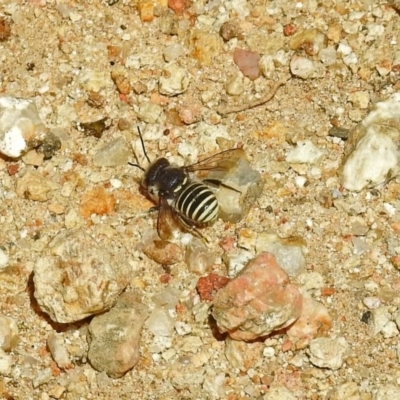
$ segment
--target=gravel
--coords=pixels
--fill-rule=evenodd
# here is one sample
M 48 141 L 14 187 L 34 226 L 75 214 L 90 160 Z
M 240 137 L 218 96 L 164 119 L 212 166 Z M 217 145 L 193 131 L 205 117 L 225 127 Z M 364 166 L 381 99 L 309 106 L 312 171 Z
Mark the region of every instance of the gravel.
M 131 2 L 127 0 L 64 2 L 54 0 L 0 1 L 0 92 L 4 100 L 0 113 L 0 207 L 0 398 L 11 399 L 213 399 L 400 399 L 400 352 L 399 348 L 400 304 L 400 220 L 398 143 L 389 133 L 399 125 L 397 103 L 393 107 L 390 121 L 379 128 L 390 148 L 390 163 L 376 178 L 363 169 L 363 183 L 351 167 L 342 180 L 342 162 L 355 146 L 354 133 L 382 101 L 400 96 L 399 1 L 269 1 L 243 0 Z M 228 148 L 243 147 L 251 168 L 260 173 L 262 189 L 237 222 L 218 221 L 200 231 L 209 239 L 208 254 L 200 244 L 186 253 L 187 238 L 178 238 L 165 254 L 156 244 L 146 256 L 138 244 L 154 232 L 156 215 L 146 211 L 154 205 L 139 189 L 143 171 L 128 165 L 128 161 L 147 167 L 136 127 L 141 127 L 149 160 L 163 156 L 183 166 Z M 257 252 L 257 243 L 268 234 L 301 247 L 301 266 L 290 278 L 315 314 L 328 312 L 330 329 L 300 344 L 282 331 L 253 342 L 234 341 L 219 332 L 211 316 L 213 304 L 197 292 L 197 283 L 204 275 L 233 278 Z M 360 157 L 373 169 L 380 152 L 372 153 L 366 145 Z M 23 104 L 25 122 L 15 113 L 14 105 Z M 383 141 L 368 141 L 377 150 Z M 9 139 L 13 125 L 18 138 Z M 222 288 L 213 285 L 210 296 Z

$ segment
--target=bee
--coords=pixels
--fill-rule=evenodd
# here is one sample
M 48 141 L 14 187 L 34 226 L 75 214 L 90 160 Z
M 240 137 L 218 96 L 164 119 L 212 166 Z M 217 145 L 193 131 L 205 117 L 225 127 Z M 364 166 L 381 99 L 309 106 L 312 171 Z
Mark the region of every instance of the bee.
M 192 173 L 199 171 L 227 171 L 233 167 L 240 158 L 245 156 L 242 149 L 230 149 L 219 153 L 187 166 L 178 166 L 169 162 L 165 157 L 161 157 L 151 162 L 147 154 L 141 132 L 138 127 L 139 136 L 144 154 L 150 165 L 146 170 L 138 164 L 128 163 L 144 172 L 141 184 L 145 194 L 157 205 L 149 210 L 158 211 L 157 224 L 157 231 L 160 238 L 164 240 L 170 238 L 172 226 L 177 225 L 183 230 L 191 233 L 196 236 L 204 239 L 204 236 L 195 228 L 201 228 L 211 224 L 218 218 L 219 206 L 215 193 L 209 186 L 223 186 L 240 193 L 238 190 L 225 184 L 218 179 L 198 179 L 192 177 Z

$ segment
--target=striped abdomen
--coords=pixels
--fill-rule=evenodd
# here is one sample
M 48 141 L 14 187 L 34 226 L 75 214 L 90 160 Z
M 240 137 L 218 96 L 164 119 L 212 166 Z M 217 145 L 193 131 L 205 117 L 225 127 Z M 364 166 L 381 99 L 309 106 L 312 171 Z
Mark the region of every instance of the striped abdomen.
M 211 223 L 217 218 L 219 209 L 218 202 L 214 194 L 205 184 L 198 182 L 191 182 L 186 185 L 184 185 L 177 197 L 174 205 L 177 210 L 186 218 L 191 221 L 196 225 L 201 225 Z

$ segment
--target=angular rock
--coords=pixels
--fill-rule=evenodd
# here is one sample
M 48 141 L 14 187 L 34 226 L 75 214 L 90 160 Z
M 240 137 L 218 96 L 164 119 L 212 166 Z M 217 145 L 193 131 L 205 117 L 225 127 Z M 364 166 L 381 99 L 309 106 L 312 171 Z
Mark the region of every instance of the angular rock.
M 123 165 L 126 165 L 130 159 L 132 155 L 132 153 L 126 141 L 123 137 L 119 137 L 108 143 L 96 152 L 93 158 L 93 162 L 95 166 L 104 166 L 111 167 Z
M 188 88 L 190 81 L 189 73 L 183 68 L 174 63 L 172 63 L 164 68 L 162 75 L 159 79 L 159 90 L 161 94 L 168 96 L 174 96 L 185 92 Z
M 324 154 L 321 150 L 314 145 L 309 139 L 304 141 L 299 141 L 296 147 L 289 151 L 286 157 L 286 161 L 290 163 L 318 164 L 321 160 Z
M 27 170 L 23 176 L 17 180 L 16 191 L 19 196 L 28 199 L 28 200 L 44 202 L 52 198 L 53 194 L 59 187 L 59 185 L 48 178 L 44 176 L 40 173 L 36 171 Z
M 243 218 L 248 212 L 262 192 L 263 184 L 260 173 L 256 170 L 252 169 L 243 152 L 237 152 L 238 157 L 232 159 L 232 167 L 224 171 L 212 171 L 207 177 L 207 179 L 215 179 L 220 181 L 224 184 L 219 186 L 216 195 L 219 205 L 219 217 L 228 222 L 237 222 Z
M 140 105 L 137 116 L 140 120 L 145 122 L 149 124 L 154 124 L 159 121 L 163 111 L 163 109 L 160 105 L 149 102 L 145 102 Z
M 397 92 L 384 101 L 377 103 L 375 109 L 368 114 L 351 132 L 345 146 L 345 155 L 342 162 L 341 171 L 341 183 L 347 190 L 359 191 L 367 187 L 373 187 L 387 181 L 398 174 L 400 169 L 400 92 Z
M 140 355 L 139 350 L 139 344 L 142 327 L 148 315 L 147 307 L 141 303 L 138 297 L 131 293 L 124 293 L 119 298 L 114 308 L 106 313 L 99 316 L 94 317 L 89 326 L 89 338 L 90 342 L 88 356 L 91 365 L 97 370 L 101 372 L 105 371 L 108 376 L 115 378 L 121 377 L 128 371 L 134 367 L 139 360 Z
M 311 79 L 321 77 L 323 76 L 323 68 L 321 64 L 317 61 L 311 60 L 305 57 L 295 55 L 291 58 L 290 65 L 290 70 L 292 74 L 299 77 L 303 79 Z
M 225 287 L 218 291 L 214 298 L 212 314 L 216 321 L 220 333 L 228 332 L 232 339 L 249 341 L 269 334 L 275 330 L 281 329 L 290 325 L 301 315 L 302 298 L 297 288 L 289 282 L 288 275 L 280 268 L 272 254 L 268 253 L 262 253 L 253 260 L 229 283 Z
M 259 64 L 258 64 L 261 58 L 260 54 L 247 50 L 236 48 L 234 52 L 233 57 L 235 63 L 243 74 L 243 75 L 247 77 L 251 80 L 257 79 L 261 74 Z
M 189 270 L 194 273 L 201 275 L 210 270 L 216 259 L 216 255 L 207 248 L 201 240 L 197 238 L 193 238 L 188 244 L 186 248 L 185 259 L 187 265 Z
M 4 315 L 0 314 L 0 350 L 7 352 L 11 351 L 17 345 L 18 341 L 18 332 L 19 332 L 17 324 L 15 320 L 11 318 Z
M 309 349 L 310 361 L 313 364 L 321 368 L 327 368 L 333 370 L 337 370 L 341 368 L 344 362 L 344 358 L 346 354 L 349 347 L 348 343 L 344 337 L 340 337 L 332 339 L 328 338 L 318 338 L 311 341 Z
M 49 336 L 47 340 L 47 345 L 51 353 L 54 360 L 59 368 L 71 368 L 72 364 L 68 353 L 61 337 L 58 337 L 53 331 Z
M 72 229 L 60 233 L 50 242 L 49 249 L 50 254 L 39 258 L 34 267 L 34 278 L 35 290 L 34 295 L 42 311 L 48 314 L 52 320 L 61 323 L 70 323 L 107 310 L 114 305 L 120 293 L 125 289 L 130 279 L 130 269 L 124 258 L 113 257 L 103 246 L 99 246 L 95 240 L 83 230 L 77 229 Z
M 360 394 L 358 386 L 355 382 L 347 382 L 345 383 L 340 385 L 333 388 L 333 389 L 328 392 L 327 396 L 327 400 L 340 400 L 344 399 L 349 400 L 360 400 Z
M 11 96 L 0 96 L 0 152 L 5 155 L 12 158 L 18 158 L 29 150 L 40 145 L 46 136 L 47 130 L 40 118 L 34 99 L 24 99 Z
M 268 391 L 262 398 L 262 400 L 284 400 L 282 399 L 289 400 L 296 400 L 296 398 L 292 392 L 284 386 L 271 386 Z
M 14 363 L 12 355 L 5 353 L 1 348 L 0 351 L 0 375 L 4 376 L 8 376 L 11 374 L 12 368 L 12 367 Z
M 160 239 L 156 232 L 151 231 L 149 234 L 145 235 L 141 242 L 137 246 L 138 250 L 143 251 L 146 255 L 148 257 L 159 264 L 166 265 L 172 265 L 182 261 L 184 256 L 182 247 L 175 243 L 165 240 Z
M 212 273 L 211 273 L 206 276 L 199 279 L 196 287 L 201 299 L 204 300 L 212 301 L 216 292 L 220 289 L 224 287 L 230 282 L 229 278 Z
M 146 325 L 151 332 L 156 336 L 168 336 L 166 337 L 172 336 L 173 331 L 175 322 L 168 313 L 168 312 L 161 308 L 155 308 L 150 315 L 146 322 Z
M 393 384 L 382 384 L 377 386 L 374 390 L 373 400 L 393 400 L 398 398 L 400 393 L 400 388 L 397 386 Z
M 277 234 L 270 232 L 261 232 L 256 239 L 256 253 L 265 252 L 269 252 L 273 254 L 281 268 L 286 271 L 287 274 L 292 277 L 300 274 L 306 268 L 306 262 L 305 255 L 307 251 L 306 245 L 303 239 L 299 237 L 292 237 L 284 239 L 279 237 Z
M 302 340 L 303 347 L 312 339 L 324 332 L 328 331 L 332 325 L 332 320 L 326 307 L 322 304 L 311 298 L 303 297 L 303 304 L 300 317 L 288 328 L 286 332 L 290 339 L 294 342 Z
M 297 50 L 301 49 L 305 51 L 308 55 L 312 56 L 318 54 L 320 50 L 326 47 L 328 40 L 325 34 L 318 29 L 314 28 L 301 31 L 292 36 L 290 42 L 290 46 L 292 50 Z
M 256 368 L 257 364 L 261 364 L 262 360 L 262 354 L 264 346 L 263 342 L 245 343 L 247 342 L 233 340 L 228 338 L 225 342 L 225 356 L 232 367 L 240 369 L 242 371 L 246 371 L 251 368 Z

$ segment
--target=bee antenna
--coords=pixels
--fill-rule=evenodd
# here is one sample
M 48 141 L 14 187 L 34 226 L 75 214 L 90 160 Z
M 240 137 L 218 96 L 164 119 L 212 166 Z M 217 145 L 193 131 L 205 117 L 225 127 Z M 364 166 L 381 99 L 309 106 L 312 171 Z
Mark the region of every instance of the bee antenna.
M 145 169 L 139 165 L 134 163 L 128 162 L 128 164 L 134 167 L 136 167 L 143 171 L 144 173 L 145 171 Z
M 146 158 L 150 165 L 151 163 L 151 162 L 147 154 L 144 143 L 140 128 L 139 127 L 138 125 L 137 127 L 137 131 L 138 129 L 139 136 L 141 143 L 143 151 L 144 154 Z M 143 168 L 137 165 L 140 169 L 144 170 Z

